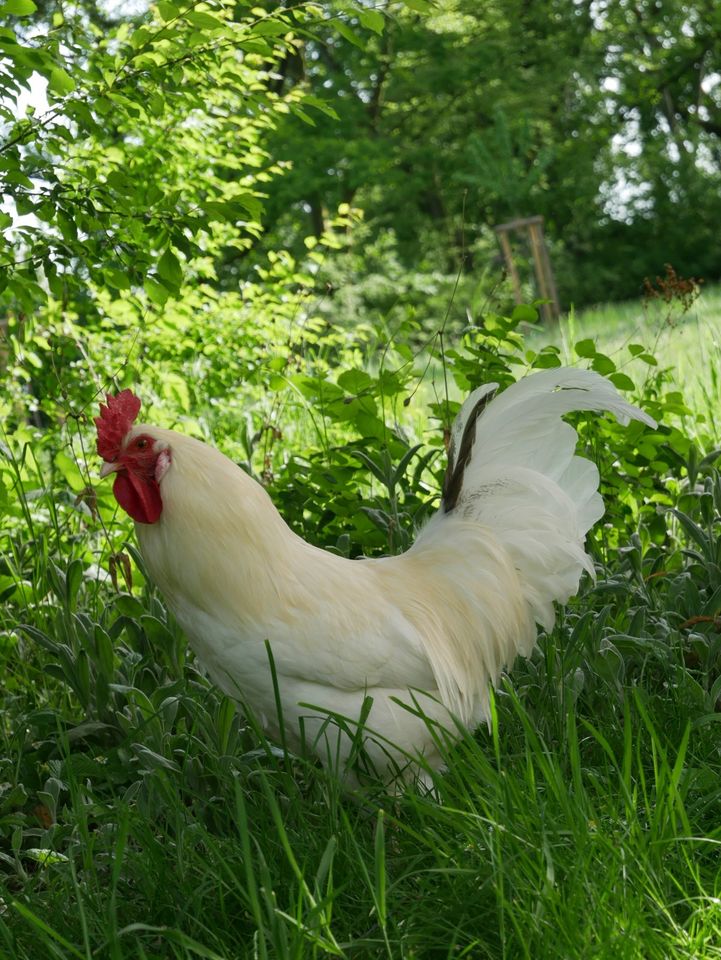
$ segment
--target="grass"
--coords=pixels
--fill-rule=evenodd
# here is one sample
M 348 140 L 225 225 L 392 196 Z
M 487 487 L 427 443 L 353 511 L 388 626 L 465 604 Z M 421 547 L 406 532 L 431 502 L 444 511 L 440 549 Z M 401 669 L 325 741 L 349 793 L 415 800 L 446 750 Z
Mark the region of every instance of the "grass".
M 99 734 L 61 727 L 40 733 L 48 708 L 23 716 L 24 727 L 5 733 L 4 752 L 21 771 L 30 760 L 49 774 L 42 800 L 56 799 L 56 824 L 34 828 L 32 812 L 22 824 L 36 848 L 59 851 L 45 864 L 19 849 L 6 856 L 7 882 L 0 925 L 0 944 L 7 957 L 323 957 L 331 956 L 546 957 L 718 957 L 718 806 L 715 726 L 694 725 L 691 713 L 635 684 L 589 716 L 574 691 L 584 652 L 599 646 L 595 624 L 571 617 L 545 646 L 545 656 L 498 695 L 492 729 L 467 738 L 449 756 L 449 774 L 438 778 L 435 796 L 411 790 L 395 800 L 371 793 L 361 801 L 341 795 L 336 781 L 315 767 L 249 743 L 234 712 L 191 671 L 174 690 L 160 689 L 144 726 L 136 716 L 112 745 Z
M 676 305 L 670 308 L 661 301 L 633 301 L 617 304 L 605 304 L 577 313 L 572 311 L 562 317 L 557 327 L 536 329 L 528 338 L 528 345 L 535 350 L 552 343 L 561 345 L 563 360 L 573 362 L 576 358 L 574 344 L 589 337 L 603 346 L 604 352 L 613 359 L 619 369 L 636 375 L 643 381 L 650 372 L 642 360 L 634 359 L 628 349 L 629 344 L 642 344 L 655 357 L 660 366 L 671 369 L 673 382 L 681 388 L 687 405 L 705 418 L 708 436 L 717 440 L 721 435 L 721 287 L 702 287 L 703 292 L 686 313 Z
M 435 776 L 432 792 L 412 786 L 396 797 L 370 785 L 362 795 L 344 795 L 336 779 L 309 759 L 290 755 L 264 739 L 202 675 L 157 593 L 142 581 L 131 594 L 83 573 L 95 556 L 83 527 L 69 523 L 41 463 L 27 456 L 3 466 L 15 481 L 23 517 L 3 540 L 0 648 L 4 708 L 0 725 L 0 957 L 15 960 L 47 958 L 349 958 L 623 958 L 721 958 L 721 784 L 718 747 L 721 686 L 721 540 L 714 525 L 721 502 L 721 480 L 711 461 L 677 473 L 668 489 L 674 505 L 660 534 L 643 513 L 638 534 L 599 554 L 599 581 L 586 583 L 529 660 L 520 662 L 494 697 L 492 723 L 447 749 L 447 772 Z M 655 351 L 682 379 L 697 353 L 713 359 L 721 296 L 710 291 L 681 323 L 660 332 Z M 599 348 L 626 361 L 625 342 L 643 342 L 659 328 L 629 305 L 570 318 L 561 326 L 566 346 L 598 334 Z M 704 386 L 692 394 L 694 408 L 712 403 L 718 385 L 710 365 Z M 530 344 L 537 350 L 548 334 L 540 331 Z

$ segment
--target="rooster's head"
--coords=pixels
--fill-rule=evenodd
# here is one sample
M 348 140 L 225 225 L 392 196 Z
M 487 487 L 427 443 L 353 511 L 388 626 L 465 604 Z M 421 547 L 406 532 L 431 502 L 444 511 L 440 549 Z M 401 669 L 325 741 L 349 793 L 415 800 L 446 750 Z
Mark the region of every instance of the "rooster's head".
M 141 400 L 127 388 L 115 396 L 107 395 L 105 404 L 100 403 L 100 415 L 94 420 L 97 430 L 97 451 L 105 462 L 100 472 L 101 478 L 116 472 L 113 492 L 120 506 L 135 520 L 142 523 L 154 523 L 158 521 L 162 512 L 162 501 L 158 484 L 170 465 L 170 454 L 166 443 L 151 435 L 150 428 L 133 426 L 141 406 Z

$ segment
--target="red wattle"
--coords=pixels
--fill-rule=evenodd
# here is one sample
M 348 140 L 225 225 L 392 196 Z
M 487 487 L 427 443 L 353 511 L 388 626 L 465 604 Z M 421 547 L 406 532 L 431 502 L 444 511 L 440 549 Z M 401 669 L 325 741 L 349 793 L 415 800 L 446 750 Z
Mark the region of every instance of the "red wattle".
M 158 521 L 162 512 L 162 501 L 158 483 L 153 479 L 140 478 L 127 470 L 123 470 L 117 474 L 113 487 L 113 493 L 120 506 L 136 521 L 141 523 L 152 524 Z

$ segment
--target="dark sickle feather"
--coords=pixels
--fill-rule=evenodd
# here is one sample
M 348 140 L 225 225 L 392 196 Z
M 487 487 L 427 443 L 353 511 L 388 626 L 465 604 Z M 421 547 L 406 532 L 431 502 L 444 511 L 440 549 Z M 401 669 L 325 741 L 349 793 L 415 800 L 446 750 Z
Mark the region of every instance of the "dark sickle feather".
M 495 395 L 496 391 L 492 391 L 484 396 L 479 400 L 469 416 L 463 432 L 457 457 L 453 442 L 448 453 L 448 465 L 444 478 L 442 490 L 442 500 L 445 514 L 449 512 L 456 507 L 462 489 L 465 470 L 470 460 L 475 437 L 475 429 L 477 421 Z

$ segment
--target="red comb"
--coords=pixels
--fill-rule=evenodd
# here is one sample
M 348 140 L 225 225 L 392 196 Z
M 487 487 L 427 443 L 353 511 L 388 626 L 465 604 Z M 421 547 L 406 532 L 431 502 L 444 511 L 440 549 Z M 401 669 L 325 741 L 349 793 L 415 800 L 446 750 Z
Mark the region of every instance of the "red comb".
M 100 416 L 94 419 L 97 430 L 97 452 L 106 461 L 111 462 L 116 459 L 120 451 L 121 442 L 133 424 L 141 407 L 141 400 L 129 389 L 125 389 L 115 396 L 106 395 L 106 404 L 100 404 Z

